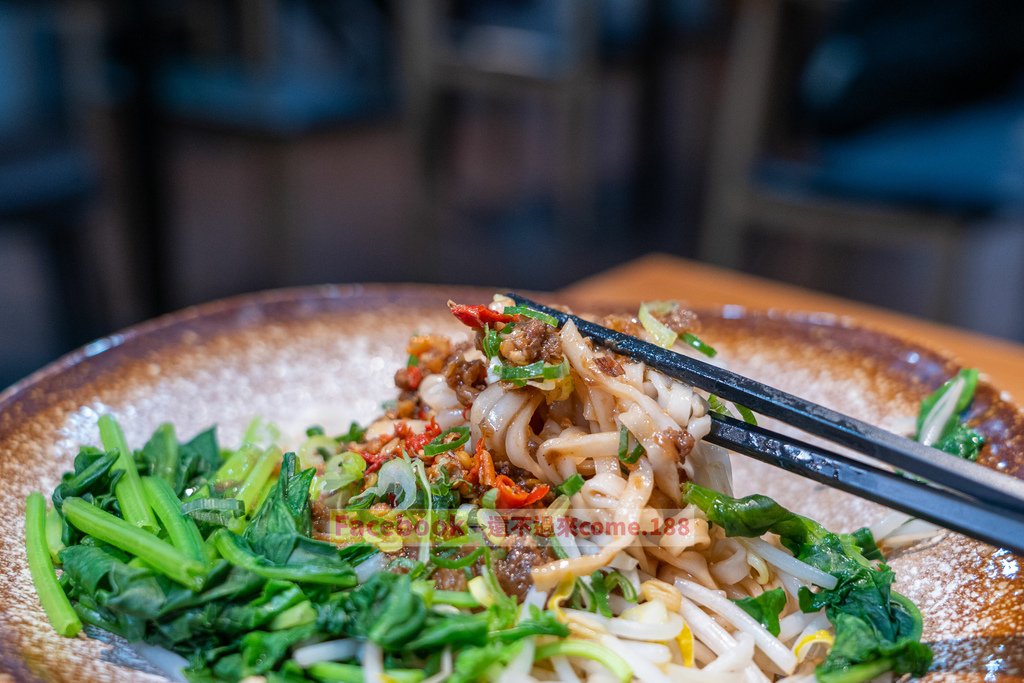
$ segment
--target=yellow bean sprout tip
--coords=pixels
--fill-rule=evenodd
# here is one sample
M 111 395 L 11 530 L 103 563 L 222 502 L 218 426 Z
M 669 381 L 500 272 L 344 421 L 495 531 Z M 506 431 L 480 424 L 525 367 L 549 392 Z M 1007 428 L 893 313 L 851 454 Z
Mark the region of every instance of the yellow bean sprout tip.
M 681 653 L 684 666 L 693 668 L 694 664 L 694 638 L 691 630 L 688 624 L 684 623 L 682 630 L 676 637 L 676 641 L 679 647 Z
M 566 615 L 560 607 L 571 594 L 575 583 L 575 578 L 571 576 L 567 576 L 561 580 L 549 599 L 548 604 L 548 609 L 555 614 L 557 620 L 563 624 L 567 621 Z
M 799 642 L 794 646 L 793 651 L 797 658 L 798 662 L 802 662 L 812 647 L 817 644 L 825 644 L 830 647 L 834 642 L 834 637 L 828 630 L 819 630 L 801 638 Z

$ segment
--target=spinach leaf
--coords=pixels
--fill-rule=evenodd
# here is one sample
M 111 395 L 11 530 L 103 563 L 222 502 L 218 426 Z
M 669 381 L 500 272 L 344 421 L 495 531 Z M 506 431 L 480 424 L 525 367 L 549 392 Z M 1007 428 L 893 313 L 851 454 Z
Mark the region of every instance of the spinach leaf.
M 756 597 L 750 597 L 734 600 L 736 604 L 768 630 L 772 635 L 777 637 L 780 631 L 779 616 L 786 603 L 785 591 L 781 588 L 776 588 L 765 592 Z
M 872 678 L 885 671 L 922 675 L 930 665 L 933 652 L 920 641 L 922 621 L 920 613 L 910 601 L 891 591 L 894 575 L 886 565 L 872 563 L 881 556 L 868 530 L 862 529 L 852 534 L 834 534 L 809 518 L 792 513 L 765 496 L 757 495 L 736 499 L 688 482 L 684 488 L 684 500 L 702 509 L 710 521 L 722 527 L 729 536 L 757 537 L 769 532 L 778 534 L 782 543 L 799 559 L 837 578 L 836 588 L 813 593 L 804 587 L 798 595 L 802 611 L 811 612 L 823 609 L 835 630 L 835 642 L 823 664 L 818 667 L 817 676 L 822 683 L 855 683 Z
M 179 443 L 173 425 L 166 423 L 159 426 L 141 451 L 136 451 L 136 462 L 141 473 L 162 478 L 168 483 L 180 498 L 186 491 L 195 489 L 204 484 L 214 475 L 221 464 L 221 458 L 214 428 L 210 428 L 198 434 L 187 443 Z
M 271 564 L 321 570 L 331 569 L 354 578 L 350 563 L 358 563 L 376 551 L 368 544 L 353 544 L 341 549 L 332 544 L 311 538 L 312 525 L 309 492 L 315 471 L 311 468 L 297 473 L 297 458 L 294 453 L 286 453 L 283 459 L 278 479 L 240 538 L 235 537 L 235 545 L 242 550 L 259 556 Z
M 318 624 L 322 630 L 333 635 L 345 635 L 369 639 L 381 646 L 385 651 L 400 651 L 419 634 L 427 619 L 427 609 L 422 597 L 412 590 L 411 576 L 405 574 L 381 573 L 375 575 L 357 588 L 340 594 L 333 600 L 318 608 Z
M 498 671 L 515 657 L 521 647 L 521 643 L 504 644 L 493 642 L 481 647 L 473 647 L 462 650 L 457 656 L 454 663 L 453 672 L 447 683 L 473 683 L 477 681 L 487 679 L 487 674 L 494 671 Z
M 244 532 L 243 537 L 253 551 L 274 563 L 283 563 L 287 561 L 300 537 L 308 537 L 312 527 L 308 493 L 315 471 L 311 468 L 302 472 L 296 472 L 297 458 L 294 453 L 286 453 L 282 461 L 279 477 L 261 506 L 256 511 L 251 522 Z
M 73 471 L 64 473 L 60 483 L 54 491 L 51 498 L 55 508 L 60 510 L 65 498 L 80 497 L 109 512 L 117 510 L 114 486 L 123 474 L 124 470 L 111 471 L 112 466 L 117 462 L 119 456 L 116 451 L 107 452 L 91 447 L 83 447 L 75 457 Z M 66 538 L 65 543 L 70 545 Z

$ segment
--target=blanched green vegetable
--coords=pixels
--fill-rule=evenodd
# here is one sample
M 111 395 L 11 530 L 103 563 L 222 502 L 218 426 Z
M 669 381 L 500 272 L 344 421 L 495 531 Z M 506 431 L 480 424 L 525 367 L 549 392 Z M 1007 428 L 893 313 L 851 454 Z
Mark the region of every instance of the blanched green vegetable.
M 884 563 L 873 564 L 880 556 L 869 531 L 862 529 L 853 534 L 834 534 L 810 519 L 790 512 L 766 496 L 756 495 L 736 499 L 689 482 L 683 489 L 684 500 L 701 508 L 711 522 L 722 527 L 728 536 L 757 537 L 769 532 L 778 534 L 782 543 L 800 560 L 837 578 L 836 588 L 813 593 L 804 587 L 800 592 L 800 606 L 806 613 L 824 609 L 835 630 L 835 642 L 826 659 L 816 670 L 821 683 L 855 683 L 869 679 L 885 671 L 922 675 L 930 665 L 933 652 L 920 641 L 922 625 L 920 612 L 905 598 L 891 591 L 894 575 Z
M 81 629 L 82 624 L 55 575 L 54 568 L 46 541 L 46 502 L 42 495 L 34 492 L 26 500 L 25 530 L 26 552 L 30 572 L 41 604 L 55 631 L 61 635 L 71 637 L 77 634 Z
M 779 616 L 786 603 L 786 596 L 783 588 L 776 588 L 765 592 L 756 597 L 750 597 L 734 600 L 737 605 L 756 620 L 772 634 L 777 637 L 780 631 Z

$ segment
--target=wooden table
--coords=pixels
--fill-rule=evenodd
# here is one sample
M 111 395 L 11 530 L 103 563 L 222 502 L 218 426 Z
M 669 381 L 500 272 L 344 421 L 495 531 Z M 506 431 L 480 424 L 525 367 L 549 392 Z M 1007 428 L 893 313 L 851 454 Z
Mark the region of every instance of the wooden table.
M 571 285 L 561 292 L 575 297 L 632 304 L 642 300 L 673 298 L 700 307 L 734 304 L 753 310 L 775 309 L 831 313 L 847 317 L 864 326 L 892 333 L 953 356 L 964 365 L 978 368 L 988 376 L 993 384 L 1020 400 L 1024 400 L 1024 346 L 945 326 L 867 305 L 752 276 L 662 254 L 653 254 L 629 262 Z

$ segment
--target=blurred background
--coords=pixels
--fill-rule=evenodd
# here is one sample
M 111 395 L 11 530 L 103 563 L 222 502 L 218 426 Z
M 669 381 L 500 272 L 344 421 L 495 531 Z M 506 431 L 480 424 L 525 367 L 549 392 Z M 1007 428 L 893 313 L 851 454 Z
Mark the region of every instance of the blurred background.
M 698 259 L 1009 338 L 1024 341 L 1024 2 L 1008 0 L 0 0 L 0 388 L 87 340 L 157 314 L 206 300 L 258 289 L 327 282 L 424 281 L 552 289 L 652 250 Z

